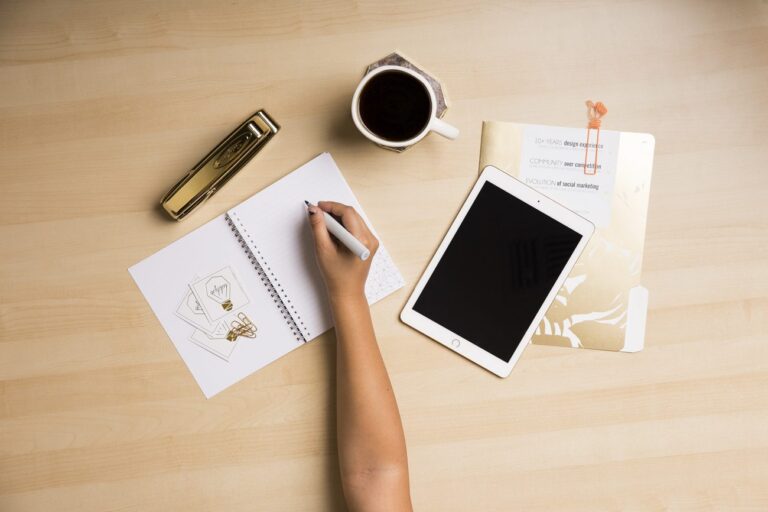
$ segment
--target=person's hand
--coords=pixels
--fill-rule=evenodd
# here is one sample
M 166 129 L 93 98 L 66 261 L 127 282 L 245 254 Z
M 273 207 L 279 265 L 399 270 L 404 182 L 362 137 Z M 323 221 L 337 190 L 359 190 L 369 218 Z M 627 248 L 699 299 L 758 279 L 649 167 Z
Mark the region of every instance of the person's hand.
M 327 201 L 320 201 L 317 206 L 309 205 L 309 220 L 313 233 L 317 258 L 329 295 L 333 299 L 348 297 L 364 297 L 364 287 L 372 259 L 379 245 L 378 240 L 372 235 L 364 221 L 352 207 L 339 203 Z M 333 216 L 356 238 L 360 241 L 370 250 L 371 254 L 367 260 L 363 261 L 341 244 L 328 232 L 322 210 Z

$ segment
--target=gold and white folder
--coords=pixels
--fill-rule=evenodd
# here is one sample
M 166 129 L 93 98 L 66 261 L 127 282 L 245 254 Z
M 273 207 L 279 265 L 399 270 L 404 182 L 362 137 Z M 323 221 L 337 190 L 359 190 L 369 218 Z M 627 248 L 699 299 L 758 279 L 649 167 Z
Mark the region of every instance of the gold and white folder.
M 589 146 L 589 165 L 585 166 L 587 129 L 486 121 L 483 125 L 480 159 L 480 172 L 487 165 L 494 165 L 592 221 L 596 227 L 595 233 L 533 336 L 532 342 L 537 344 L 631 352 L 643 350 L 649 292 L 641 285 L 642 261 L 655 140 L 650 134 L 600 130 L 599 147 L 594 148 L 594 134 Z M 596 148 L 598 152 L 597 165 L 592 167 Z

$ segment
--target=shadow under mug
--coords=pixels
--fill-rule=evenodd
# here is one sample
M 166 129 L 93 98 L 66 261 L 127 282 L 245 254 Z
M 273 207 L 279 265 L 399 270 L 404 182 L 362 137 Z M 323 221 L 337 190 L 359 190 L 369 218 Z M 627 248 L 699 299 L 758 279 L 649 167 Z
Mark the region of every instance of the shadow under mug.
M 436 116 L 437 102 L 435 92 L 427 80 L 417 72 L 405 67 L 393 65 L 385 65 L 377 68 L 365 75 L 358 85 L 353 96 L 351 108 L 353 121 L 357 128 L 364 136 L 378 145 L 394 148 L 403 148 L 417 143 L 432 131 L 449 139 L 455 139 L 459 134 L 459 129 L 443 121 Z M 406 74 L 420 82 L 428 93 L 430 101 L 430 118 L 423 129 L 416 135 L 407 140 L 395 141 L 382 138 L 371 131 L 362 120 L 359 109 L 361 93 L 370 80 L 382 73 L 393 71 Z

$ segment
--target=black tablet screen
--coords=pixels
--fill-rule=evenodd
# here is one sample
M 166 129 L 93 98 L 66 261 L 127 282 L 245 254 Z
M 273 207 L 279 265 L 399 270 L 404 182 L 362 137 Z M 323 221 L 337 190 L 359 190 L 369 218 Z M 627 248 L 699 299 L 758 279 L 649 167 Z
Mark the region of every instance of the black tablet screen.
M 510 359 L 532 321 L 581 239 L 581 235 L 487 181 L 482 187 L 477 197 L 414 305 L 414 310 L 506 362 Z

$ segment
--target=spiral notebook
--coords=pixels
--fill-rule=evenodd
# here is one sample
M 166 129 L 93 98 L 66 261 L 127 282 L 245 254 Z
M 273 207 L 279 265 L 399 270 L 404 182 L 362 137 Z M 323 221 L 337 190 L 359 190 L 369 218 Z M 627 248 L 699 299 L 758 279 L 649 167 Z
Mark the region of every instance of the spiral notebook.
M 330 329 L 333 323 L 322 279 L 316 264 L 311 231 L 307 221 L 304 201 L 333 200 L 354 206 L 375 235 L 374 229 L 329 153 L 324 153 L 227 212 L 132 267 L 129 271 L 206 397 L 210 397 Z M 382 242 L 373 259 L 365 290 L 369 304 L 375 303 L 403 286 L 403 279 Z M 255 337 L 239 337 L 232 342 L 223 339 L 235 318 L 248 318 L 254 325 Z

